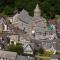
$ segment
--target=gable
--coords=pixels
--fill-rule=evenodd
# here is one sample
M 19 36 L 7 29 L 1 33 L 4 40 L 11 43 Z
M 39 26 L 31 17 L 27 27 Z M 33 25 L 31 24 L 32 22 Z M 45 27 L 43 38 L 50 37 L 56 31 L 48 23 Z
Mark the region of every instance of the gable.
M 32 52 L 33 51 L 30 45 L 27 45 L 24 49 L 24 51 L 28 52 L 28 51 Z

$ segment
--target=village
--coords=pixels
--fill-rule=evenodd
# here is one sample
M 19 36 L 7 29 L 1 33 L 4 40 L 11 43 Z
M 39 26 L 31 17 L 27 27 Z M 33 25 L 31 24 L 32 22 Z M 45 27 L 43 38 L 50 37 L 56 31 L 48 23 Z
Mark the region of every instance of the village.
M 60 60 L 60 23 L 59 19 L 60 21 L 60 16 L 58 15 L 55 16 L 59 18 L 56 20 L 57 19 L 53 20 L 48 20 L 48 21 L 43 17 L 41 15 L 41 10 L 39 9 L 39 5 L 37 4 L 35 9 L 34 10 L 34 15 L 33 17 L 29 15 L 27 11 L 23 9 L 22 11 L 17 11 L 12 17 L 0 16 L 0 60 Z

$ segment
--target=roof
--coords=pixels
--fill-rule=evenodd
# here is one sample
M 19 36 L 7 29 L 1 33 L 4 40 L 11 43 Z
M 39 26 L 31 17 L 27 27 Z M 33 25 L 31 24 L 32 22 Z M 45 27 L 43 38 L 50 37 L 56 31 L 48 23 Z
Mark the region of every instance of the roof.
M 55 25 L 57 21 L 53 19 L 49 19 L 48 22 L 48 24 L 54 24 Z
M 24 51 L 32 51 L 33 53 L 33 50 L 31 46 L 32 45 L 25 43 L 27 44 L 24 44 L 23 48 L 24 46 Z
M 31 60 L 26 56 L 17 56 L 17 59 L 15 60 Z
M 6 58 L 14 60 L 16 59 L 17 53 L 16 52 L 4 51 L 0 50 L 0 57 L 2 58 Z
M 60 43 L 56 43 L 55 48 L 56 46 L 56 50 L 60 51 Z
M 30 16 L 29 15 L 27 11 L 23 9 L 20 13 L 20 17 L 21 21 L 23 21 L 27 23 L 30 23 L 32 21 L 32 17 Z
M 55 54 L 56 55 L 51 55 L 51 59 L 56 59 L 60 58 L 60 56 Z

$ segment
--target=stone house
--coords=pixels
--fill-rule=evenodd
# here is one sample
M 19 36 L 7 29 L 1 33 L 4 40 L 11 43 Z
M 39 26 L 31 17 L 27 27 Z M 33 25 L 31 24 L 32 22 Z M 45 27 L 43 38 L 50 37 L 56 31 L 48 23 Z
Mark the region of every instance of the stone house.
M 1 16 L 0 20 L 0 24 L 1 30 L 0 31 L 3 30 L 2 33 L 3 31 L 3 38 L 8 37 L 10 38 L 10 42 L 13 41 L 14 41 L 14 45 L 15 44 L 18 42 L 23 43 L 23 44 L 27 42 L 28 43 L 32 42 L 30 41 L 32 40 L 36 40 L 42 43 L 41 44 L 42 45 L 44 49 L 49 50 L 51 50 L 53 44 L 55 41 L 57 45 L 58 44 L 57 41 L 56 29 L 54 25 L 51 25 L 50 24 L 49 28 L 51 28 L 51 26 L 54 28 L 49 30 L 48 28 L 48 25 L 46 19 L 41 16 L 41 10 L 39 8 L 38 3 L 36 7 L 34 10 L 34 16 L 33 17 L 29 16 L 28 12 L 23 9 L 21 12 L 15 14 L 13 17 L 9 17 L 5 18 L 4 17 L 2 18 Z M 38 44 L 40 45 L 40 43 Z M 55 47 L 55 44 L 54 45 Z
M 17 53 L 15 52 L 3 51 L 0 50 L 0 60 L 16 60 L 17 56 Z
M 0 49 L 0 60 L 35 60 L 35 58 L 33 57 L 23 56 L 19 55 L 18 56 L 16 52 L 5 51 L 1 51 Z

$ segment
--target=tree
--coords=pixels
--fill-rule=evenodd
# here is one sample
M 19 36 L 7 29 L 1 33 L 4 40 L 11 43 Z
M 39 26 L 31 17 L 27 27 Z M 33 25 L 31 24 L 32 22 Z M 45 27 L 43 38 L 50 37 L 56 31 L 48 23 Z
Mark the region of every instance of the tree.
M 3 14 L 10 15 L 14 12 L 12 11 L 14 11 L 12 7 L 7 6 L 5 7 L 3 12 L 5 13 Z
M 15 45 L 13 44 L 8 46 L 7 49 L 8 51 L 17 52 L 18 55 L 22 55 L 23 53 L 23 49 L 22 44 L 18 43 Z
M 0 13 L 5 12 L 6 15 L 12 14 L 10 13 L 16 10 L 20 10 L 21 11 L 23 9 L 27 10 L 31 16 L 33 16 L 35 5 L 36 7 L 37 1 L 40 7 L 42 16 L 46 18 L 46 19 L 50 19 L 55 17 L 56 14 L 60 14 L 60 0 L 0 0 Z M 8 9 L 7 10 L 7 8 L 8 8 Z M 7 13 L 6 14 L 6 12 L 7 12 Z
M 43 48 L 41 47 L 38 52 L 41 54 L 44 54 L 45 52 Z

